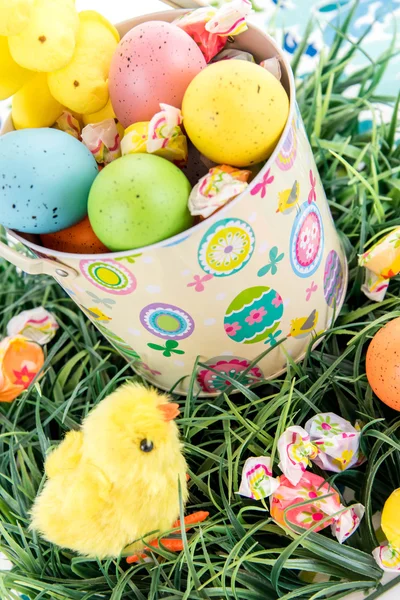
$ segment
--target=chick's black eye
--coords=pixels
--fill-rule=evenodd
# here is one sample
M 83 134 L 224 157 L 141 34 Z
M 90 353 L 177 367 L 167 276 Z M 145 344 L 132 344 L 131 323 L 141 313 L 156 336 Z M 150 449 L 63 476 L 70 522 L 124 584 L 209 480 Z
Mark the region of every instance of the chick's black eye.
M 146 452 L 150 452 L 153 450 L 154 446 L 153 442 L 150 441 L 146 439 L 145 439 L 140 442 L 140 447 L 141 451 Z

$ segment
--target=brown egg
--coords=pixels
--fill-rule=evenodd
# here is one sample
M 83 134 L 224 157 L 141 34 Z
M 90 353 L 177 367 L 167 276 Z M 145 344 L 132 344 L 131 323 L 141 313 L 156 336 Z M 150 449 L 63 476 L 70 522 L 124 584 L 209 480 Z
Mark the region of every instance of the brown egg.
M 96 236 L 92 228 L 88 217 L 85 217 L 82 221 L 70 227 L 55 233 L 47 234 L 43 234 L 40 236 L 43 247 L 57 251 L 78 254 L 96 254 L 109 252 L 109 250 Z
M 380 400 L 395 410 L 400 411 L 400 317 L 391 321 L 376 333 L 369 346 L 366 358 L 366 372 L 369 383 L 371 387 Z

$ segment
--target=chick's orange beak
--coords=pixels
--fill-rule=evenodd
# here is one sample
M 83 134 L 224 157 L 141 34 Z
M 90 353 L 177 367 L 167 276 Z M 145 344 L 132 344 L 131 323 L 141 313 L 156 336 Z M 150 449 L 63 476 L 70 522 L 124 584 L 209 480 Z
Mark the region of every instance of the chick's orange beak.
M 163 416 L 164 421 L 168 422 L 173 420 L 180 414 L 179 405 L 176 403 L 165 403 L 167 404 L 162 404 L 157 407 L 161 412 Z

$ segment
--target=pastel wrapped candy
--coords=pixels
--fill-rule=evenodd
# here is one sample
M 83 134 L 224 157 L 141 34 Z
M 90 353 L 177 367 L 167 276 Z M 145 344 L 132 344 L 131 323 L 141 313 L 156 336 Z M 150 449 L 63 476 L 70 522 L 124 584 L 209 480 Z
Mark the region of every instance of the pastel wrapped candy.
M 65 110 L 56 121 L 52 128 L 58 129 L 65 132 L 79 140 L 81 139 L 81 126 L 78 119 L 71 113 Z
M 366 268 L 365 282 L 361 289 L 367 297 L 374 301 L 382 301 L 386 293 L 389 283 L 389 279 L 399 274 L 400 270 L 400 227 L 397 227 L 373 246 L 370 250 L 359 256 L 359 266 Z
M 309 435 L 312 443 L 318 450 L 318 454 L 312 459 L 318 466 L 328 471 L 341 472 L 354 466 L 357 466 L 363 462 L 364 458 L 360 453 L 360 430 L 352 426 L 348 421 L 333 413 L 320 413 L 309 420 L 305 425 L 305 429 Z
M 395 547 L 390 544 L 383 544 L 378 547 L 374 549 L 372 553 L 377 563 L 381 569 L 387 572 L 400 572 L 400 549 Z
M 252 457 L 246 460 L 242 473 L 242 479 L 238 494 L 243 496 L 258 500 L 268 497 L 276 491 L 280 485 L 279 478 L 274 478 L 272 472 L 271 457 Z
M 197 43 L 208 63 L 225 47 L 228 37 L 238 35 L 247 30 L 246 18 L 252 11 L 252 3 L 248 0 L 235 0 L 225 4 L 219 9 L 211 7 L 201 8 L 185 15 L 173 23 L 183 29 Z
M 117 125 L 114 119 L 108 119 L 102 122 L 87 125 L 81 132 L 82 141 L 87 147 L 93 155 L 96 161 L 100 165 L 106 165 L 110 163 L 121 156 L 121 145 L 120 136 Z
M 279 57 L 271 57 L 271 58 L 263 60 L 260 64 L 263 68 L 267 70 L 276 77 L 279 81 L 281 80 L 282 72 L 280 62 L 278 58 Z
M 271 517 L 279 524 L 286 528 L 288 527 L 296 531 L 295 527 L 306 529 L 316 526 L 313 531 L 317 532 L 330 525 L 333 533 L 341 544 L 352 535 L 359 525 L 364 513 L 364 507 L 360 504 L 356 504 L 340 513 L 345 507 L 340 503 L 340 497 L 334 488 L 321 477 L 308 471 L 303 473 L 299 482 L 294 486 L 284 475 L 280 479 L 280 486 L 272 496 L 270 500 L 270 507 Z
M 373 555 L 380 567 L 385 571 L 393 572 L 400 571 L 400 487 L 397 490 L 393 491 L 385 503 L 382 513 L 381 526 L 382 530 L 388 541 L 388 543 L 380 546 L 373 551 Z
M 248 185 L 247 181 L 251 174 L 251 171 L 241 170 L 225 165 L 212 167 L 208 174 L 201 178 L 199 182 L 194 187 L 189 197 L 188 206 L 190 211 L 193 216 L 199 216 L 203 219 L 207 218 L 245 190 Z
M 0 402 L 11 402 L 20 395 L 23 391 L 29 387 L 43 366 L 44 362 L 44 356 L 42 348 L 34 342 L 29 340 L 23 336 L 18 335 L 13 337 L 7 337 L 0 342 Z
M 225 60 L 243 60 L 249 62 L 255 63 L 256 62 L 253 55 L 250 53 L 245 51 L 231 48 L 233 49 L 224 49 L 213 58 L 211 62 L 213 63 L 218 62 Z
M 57 322 L 52 314 L 42 307 L 24 311 L 12 318 L 7 325 L 7 335 L 11 337 L 13 336 L 22 335 L 26 338 L 40 345 L 45 345 L 54 337 L 59 327 Z
M 140 122 L 132 125 L 126 129 L 124 137 L 121 144 L 122 154 L 146 153 L 155 154 L 172 162 L 178 166 L 182 166 L 186 165 L 188 157 L 188 150 L 187 139 L 181 130 L 182 119 L 181 110 L 166 104 L 160 104 L 161 111 L 154 116 L 150 122 Z
M 298 484 L 307 468 L 311 463 L 310 461 L 316 457 L 318 453 L 317 447 L 313 444 L 307 431 L 301 427 L 297 426 L 291 426 L 281 435 L 278 441 L 278 451 L 280 459 L 279 467 L 286 477 L 294 486 Z

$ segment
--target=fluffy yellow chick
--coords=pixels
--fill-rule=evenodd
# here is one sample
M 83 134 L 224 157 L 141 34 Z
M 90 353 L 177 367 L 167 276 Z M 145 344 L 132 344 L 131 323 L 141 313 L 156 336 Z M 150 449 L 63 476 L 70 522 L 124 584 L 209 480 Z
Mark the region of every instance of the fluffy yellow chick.
M 56 101 L 51 95 L 47 82 L 47 75 L 42 73 L 35 73 L 16 93 L 13 97 L 12 102 L 12 118 L 15 129 L 36 128 L 51 127 L 60 116 L 64 110 L 61 104 Z
M 394 491 L 392 493 L 386 501 L 382 513 L 381 527 L 389 543 L 395 547 L 400 549 L 400 487 Z
M 318 312 L 314 309 L 308 317 L 296 318 L 291 321 L 291 330 L 287 337 L 303 338 L 310 334 L 315 327 L 317 323 L 318 319 Z
M 279 199 L 277 213 L 288 214 L 296 207 L 300 197 L 300 188 L 299 184 L 296 179 L 291 189 L 287 189 L 279 193 Z
M 68 108 L 81 114 L 95 113 L 104 108 L 109 100 L 108 85 L 108 76 L 111 60 L 119 41 L 119 35 L 116 29 L 103 17 L 94 11 L 84 11 L 79 14 L 79 28 L 75 51 L 71 61 L 63 68 L 49 74 L 48 79 L 52 95 L 61 103 Z
M 4 36 L 15 35 L 19 33 L 28 23 L 31 17 L 34 0 L 0 0 L 0 35 Z
M 1 59 L 0 80 L 0 101 L 10 97 L 14 94 L 33 76 L 32 72 L 25 69 L 16 63 L 13 59 L 9 50 L 8 42 L 8 38 L 0 35 L 0 55 Z
M 179 514 L 179 479 L 183 501 L 187 501 L 186 464 L 183 454 L 177 427 L 173 419 L 179 414 L 178 405 L 168 402 L 168 397 L 137 384 L 126 384 L 110 395 L 94 408 L 85 420 L 80 431 L 69 432 L 60 446 L 49 455 L 45 464 L 47 479 L 44 488 L 33 505 L 31 528 L 39 532 L 48 541 L 90 557 L 117 557 L 128 544 L 133 552 L 141 551 L 147 543 L 159 535 L 155 531 L 162 532 L 171 529 Z
M 73 56 L 79 24 L 78 14 L 76 10 L 74 0 L 34 0 L 30 17 L 27 24 L 18 35 L 9 36 L 10 51 L 15 61 L 22 66 L 35 71 L 48 72 L 61 68 L 67 64 Z

